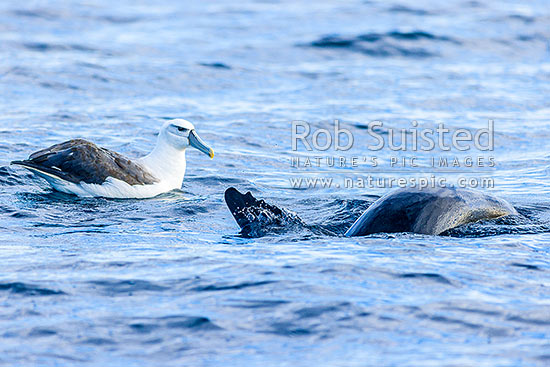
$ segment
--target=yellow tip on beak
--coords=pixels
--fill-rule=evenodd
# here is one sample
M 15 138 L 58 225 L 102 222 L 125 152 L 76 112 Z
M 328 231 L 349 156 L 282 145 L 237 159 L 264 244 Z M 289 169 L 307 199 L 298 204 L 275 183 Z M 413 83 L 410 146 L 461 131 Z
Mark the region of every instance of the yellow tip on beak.
M 210 148 L 209 155 L 212 160 L 214 157 L 214 151 L 211 149 Z

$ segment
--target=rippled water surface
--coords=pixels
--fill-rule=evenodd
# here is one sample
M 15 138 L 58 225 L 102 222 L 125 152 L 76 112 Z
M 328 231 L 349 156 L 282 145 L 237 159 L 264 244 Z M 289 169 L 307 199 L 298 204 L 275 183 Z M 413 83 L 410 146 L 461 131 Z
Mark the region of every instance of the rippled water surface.
M 157 366 L 161 365 L 356 366 L 408 365 L 429 366 L 547 366 L 550 362 L 550 233 L 507 223 L 508 231 L 451 237 L 402 234 L 347 238 L 292 231 L 251 239 L 244 239 L 222 200 L 224 190 L 231 185 L 297 212 L 307 223 L 330 226 L 342 234 L 374 198 L 385 193 L 386 189 L 290 189 L 290 120 L 305 120 L 320 128 L 337 118 L 357 136 L 349 155 L 364 154 L 364 124 L 379 119 L 391 127 L 408 127 L 412 119 L 427 127 L 443 122 L 452 127 L 479 128 L 494 118 L 496 168 L 483 173 L 495 179 L 494 193 L 512 203 L 539 226 L 550 221 L 549 148 L 550 130 L 550 10 L 547 1 L 514 2 L 510 1 L 325 2 L 263 1 L 175 2 L 93 1 L 89 2 L 3 1 L 0 5 L 0 259 L 0 364 L 23 366 L 46 365 Z M 189 119 L 217 153 L 214 161 L 191 150 L 183 189 L 149 200 L 83 199 L 51 191 L 45 183 L 24 170 L 9 166 L 10 160 L 26 158 L 33 151 L 70 138 L 82 137 L 135 158 L 151 150 L 162 121 L 178 117 Z M 462 166 L 457 173 L 479 176 Z M 335 168 L 321 168 L 336 178 Z

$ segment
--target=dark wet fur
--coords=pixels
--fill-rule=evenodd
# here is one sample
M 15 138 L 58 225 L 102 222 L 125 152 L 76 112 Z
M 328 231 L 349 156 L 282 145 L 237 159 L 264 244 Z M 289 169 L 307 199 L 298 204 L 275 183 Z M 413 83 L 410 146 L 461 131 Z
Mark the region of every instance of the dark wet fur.
M 241 235 L 244 237 L 260 237 L 270 233 L 282 231 L 287 231 L 289 227 L 296 227 L 294 226 L 304 227 L 305 223 L 295 214 L 267 203 L 263 200 L 258 200 L 249 192 L 242 194 L 234 188 L 230 187 L 225 192 L 225 201 L 232 215 L 241 229 Z
M 156 178 L 142 167 L 122 155 L 104 148 L 99 147 L 92 143 L 81 139 L 77 139 L 58 144 L 31 154 L 28 160 L 18 161 L 13 161 L 12 164 L 33 168 L 70 182 L 76 183 L 103 184 L 108 176 L 124 181 L 131 185 L 145 185 L 157 182 Z

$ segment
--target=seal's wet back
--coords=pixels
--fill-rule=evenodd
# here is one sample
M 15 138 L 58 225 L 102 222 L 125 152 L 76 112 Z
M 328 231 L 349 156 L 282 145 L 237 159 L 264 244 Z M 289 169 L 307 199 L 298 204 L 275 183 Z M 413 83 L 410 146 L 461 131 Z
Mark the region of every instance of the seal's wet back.
M 491 219 L 517 213 L 513 206 L 507 202 L 494 196 L 478 191 L 448 187 L 419 189 L 415 188 L 404 188 L 393 191 L 377 200 L 361 215 L 345 234 L 347 236 L 360 236 L 377 233 L 408 232 L 433 235 L 438 235 L 450 229 L 469 223 L 485 219 Z

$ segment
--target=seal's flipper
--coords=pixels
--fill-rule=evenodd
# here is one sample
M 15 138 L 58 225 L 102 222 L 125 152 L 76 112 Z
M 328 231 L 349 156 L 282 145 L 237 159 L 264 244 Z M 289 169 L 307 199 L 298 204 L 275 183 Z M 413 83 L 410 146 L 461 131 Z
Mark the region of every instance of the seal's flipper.
M 243 194 L 231 186 L 225 192 L 225 201 L 232 215 L 241 229 L 241 234 L 245 237 L 260 237 L 270 232 L 275 232 L 283 230 L 290 225 L 305 225 L 296 214 L 267 203 L 263 200 L 258 200 L 249 192 Z
M 254 209 L 259 207 L 259 201 L 249 192 L 243 194 L 233 187 L 229 187 L 225 192 L 225 201 L 231 213 L 235 219 L 238 225 L 242 228 L 249 224 L 249 223 L 255 219 L 249 215 Z

